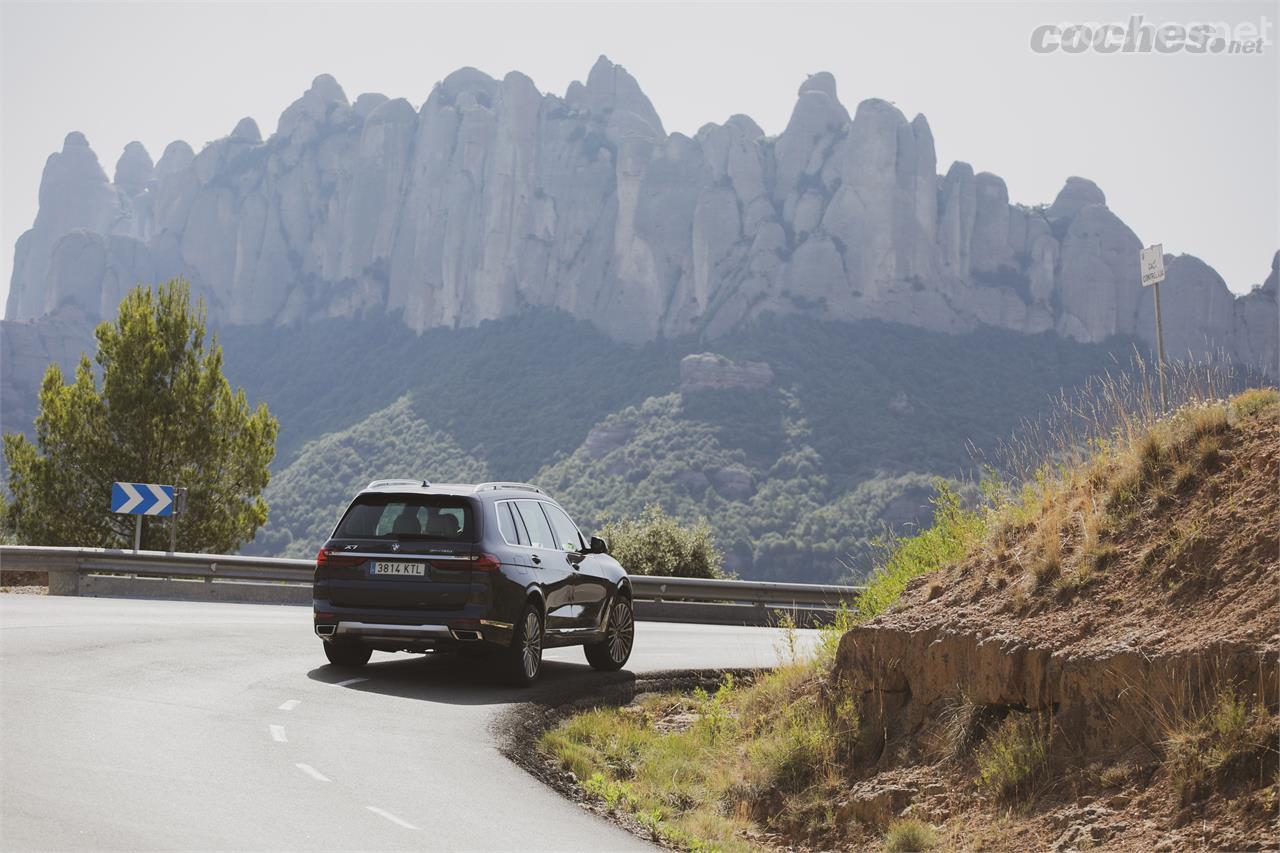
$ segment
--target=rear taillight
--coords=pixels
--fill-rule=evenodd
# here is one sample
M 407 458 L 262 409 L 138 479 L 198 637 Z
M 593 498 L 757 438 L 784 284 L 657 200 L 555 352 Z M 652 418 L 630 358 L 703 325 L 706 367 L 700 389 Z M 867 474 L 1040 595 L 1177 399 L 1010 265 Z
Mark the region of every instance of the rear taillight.
M 323 548 L 316 554 L 316 566 L 317 570 L 324 568 L 335 569 L 353 568 L 365 562 L 365 558 L 357 556 L 348 556 Z
M 501 564 L 499 558 L 491 554 L 483 553 L 473 556 L 469 568 L 474 571 L 489 572 L 497 572 Z

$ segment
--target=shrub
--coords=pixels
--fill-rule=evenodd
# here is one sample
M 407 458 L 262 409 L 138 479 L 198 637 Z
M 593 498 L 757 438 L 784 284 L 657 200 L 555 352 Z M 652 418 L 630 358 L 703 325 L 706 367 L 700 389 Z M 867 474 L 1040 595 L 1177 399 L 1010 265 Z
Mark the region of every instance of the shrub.
M 612 554 L 630 574 L 678 577 L 719 578 L 724 576 L 722 555 L 715 544 L 709 524 L 703 519 L 691 527 L 683 527 L 659 506 L 649 504 L 637 518 L 609 521 L 600 532 L 608 543 Z
M 1028 795 L 1044 768 L 1047 754 L 1047 734 L 1039 721 L 1024 714 L 1011 714 L 979 748 L 976 757 L 979 772 L 978 785 L 995 799 L 1007 799 Z
M 893 853 L 916 853 L 933 849 L 939 842 L 938 833 L 927 823 L 915 818 L 905 818 L 891 823 L 884 837 L 884 849 Z
M 1217 693 L 1212 705 L 1204 713 L 1170 717 L 1167 721 L 1164 738 L 1165 766 L 1172 786 L 1185 802 L 1195 799 L 1234 776 L 1253 777 L 1260 783 L 1265 781 L 1267 768 L 1275 769 L 1277 756 L 1277 720 L 1262 704 L 1251 702 L 1232 689 L 1224 689 Z
M 1231 399 L 1229 410 L 1229 416 L 1234 421 L 1252 418 L 1264 412 L 1270 411 L 1273 417 L 1280 406 L 1280 391 L 1274 388 L 1256 388 L 1242 392 Z

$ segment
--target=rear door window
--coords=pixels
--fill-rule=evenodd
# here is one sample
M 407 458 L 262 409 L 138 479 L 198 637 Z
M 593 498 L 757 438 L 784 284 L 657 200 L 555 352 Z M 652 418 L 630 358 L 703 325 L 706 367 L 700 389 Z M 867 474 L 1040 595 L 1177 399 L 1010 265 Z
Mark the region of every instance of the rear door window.
M 474 542 L 476 535 L 473 510 L 469 501 L 464 498 L 442 495 L 397 495 L 367 494 L 359 497 L 343 518 L 334 534 L 335 538 L 388 539 L 409 539 Z
M 539 502 L 530 500 L 521 500 L 513 502 L 523 520 L 529 536 L 529 543 L 532 547 L 541 548 L 556 548 L 554 536 L 541 510 Z
M 565 512 L 558 507 L 549 503 L 541 503 L 542 507 L 552 528 L 555 538 L 555 547 L 563 551 L 579 551 L 583 549 L 583 543 L 579 531 Z

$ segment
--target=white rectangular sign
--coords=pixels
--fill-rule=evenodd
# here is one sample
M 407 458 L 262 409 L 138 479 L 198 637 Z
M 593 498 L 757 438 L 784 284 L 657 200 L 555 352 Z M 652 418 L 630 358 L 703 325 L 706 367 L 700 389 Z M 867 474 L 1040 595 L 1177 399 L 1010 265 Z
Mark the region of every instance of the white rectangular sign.
M 1165 273 L 1163 259 L 1162 244 L 1156 244 L 1141 250 L 1140 259 L 1141 281 L 1142 286 L 1148 286 L 1164 281 Z

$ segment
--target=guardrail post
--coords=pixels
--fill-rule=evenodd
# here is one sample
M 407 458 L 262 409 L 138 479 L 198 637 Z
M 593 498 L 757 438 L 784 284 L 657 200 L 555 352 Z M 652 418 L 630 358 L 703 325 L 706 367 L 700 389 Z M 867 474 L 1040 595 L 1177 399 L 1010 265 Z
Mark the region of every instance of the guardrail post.
M 55 595 L 78 596 L 80 592 L 80 571 L 79 568 L 67 571 L 52 570 L 48 572 L 48 595 Z

